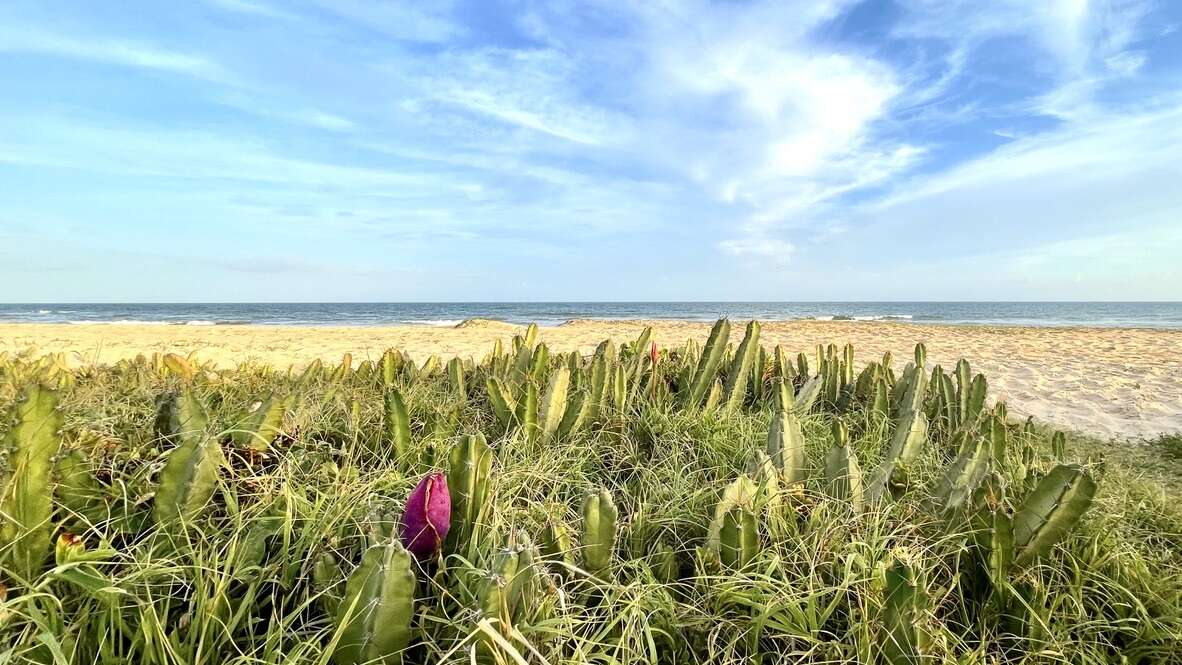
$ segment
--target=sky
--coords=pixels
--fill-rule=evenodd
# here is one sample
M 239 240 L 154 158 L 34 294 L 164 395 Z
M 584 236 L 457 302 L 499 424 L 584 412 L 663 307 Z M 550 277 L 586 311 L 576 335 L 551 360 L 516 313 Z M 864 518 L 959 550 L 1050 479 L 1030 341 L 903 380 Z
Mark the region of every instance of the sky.
M 1182 300 L 1182 1 L 990 0 L 611 2 L 300 0 L 84 1 L 6 0 L 0 4 L 0 302 L 774 300 Z

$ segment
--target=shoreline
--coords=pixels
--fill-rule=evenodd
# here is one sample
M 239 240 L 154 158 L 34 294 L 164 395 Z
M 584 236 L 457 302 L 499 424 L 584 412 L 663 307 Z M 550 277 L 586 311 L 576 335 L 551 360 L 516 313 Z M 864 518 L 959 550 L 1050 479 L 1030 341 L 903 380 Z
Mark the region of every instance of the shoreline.
M 768 348 L 780 343 L 794 355 L 804 351 L 811 359 L 817 343 L 854 344 L 856 359 L 865 362 L 891 350 L 898 368 L 908 361 L 916 341 L 926 343 L 930 361 L 949 368 L 963 356 L 990 381 L 990 400 L 1003 399 L 1015 415 L 1029 415 L 1051 426 L 1104 437 L 1139 440 L 1182 430 L 1182 372 L 1182 329 L 1067 326 L 952 325 L 921 322 L 792 320 L 763 322 L 762 344 Z M 505 343 L 525 326 L 477 318 L 454 326 L 408 325 L 337 326 L 233 325 L 220 326 L 9 323 L 0 324 L 0 352 L 18 353 L 33 347 L 39 353 L 65 352 L 70 364 L 106 363 L 154 352 L 196 353 L 198 359 L 225 368 L 249 360 L 279 367 L 299 366 L 316 359 L 336 363 L 348 351 L 356 362 L 376 358 L 389 347 L 405 350 L 420 362 L 430 355 L 482 358 L 498 337 Z M 712 323 L 680 320 L 628 320 L 582 319 L 540 328 L 541 338 L 552 350 L 590 353 L 600 341 L 609 337 L 618 343 L 634 339 L 645 326 L 653 326 L 654 340 L 663 347 L 680 346 L 687 339 L 704 339 Z M 742 325 L 732 325 L 732 342 L 742 337 Z
M 145 320 L 74 321 L 1 321 L 0 328 L 27 326 L 109 327 L 212 328 L 312 329 L 371 330 L 417 328 L 442 330 L 464 328 L 474 323 L 486 323 L 523 328 L 532 322 L 487 318 L 471 318 L 462 320 L 449 319 L 436 322 L 422 322 L 400 321 L 371 323 L 357 322 L 299 322 L 263 323 L 247 321 L 211 321 L 201 320 L 179 321 Z M 1000 321 L 965 321 L 915 320 L 889 316 L 878 318 L 840 317 L 805 317 L 780 319 L 758 318 L 761 324 L 792 324 L 827 323 L 874 326 L 884 325 L 1013 329 L 1132 331 L 1182 332 L 1182 326 L 1164 325 L 1152 325 L 1058 322 L 1043 323 L 1027 321 L 1011 323 Z M 534 321 L 540 329 L 552 329 L 581 324 L 608 324 L 647 325 L 682 324 L 711 325 L 718 319 L 656 318 L 574 318 L 557 321 Z M 733 322 L 748 322 L 749 317 L 728 317 Z

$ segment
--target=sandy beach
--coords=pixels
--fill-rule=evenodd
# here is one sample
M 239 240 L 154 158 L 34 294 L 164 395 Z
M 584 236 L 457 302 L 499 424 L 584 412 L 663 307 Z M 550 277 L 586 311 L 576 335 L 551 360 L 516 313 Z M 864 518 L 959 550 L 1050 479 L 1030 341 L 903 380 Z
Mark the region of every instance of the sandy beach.
M 859 360 L 869 360 L 891 349 L 900 364 L 910 357 L 913 344 L 922 340 L 928 347 L 930 360 L 950 367 L 960 356 L 969 359 L 975 371 L 983 371 L 989 379 L 991 398 L 1005 400 L 1013 413 L 1032 416 L 1054 426 L 1102 436 L 1139 439 L 1182 430 L 1182 331 L 1138 329 L 954 326 L 865 322 L 794 321 L 765 323 L 761 342 L 767 346 L 783 343 L 789 350 L 812 352 L 817 343 L 854 344 Z M 222 367 L 250 360 L 281 366 L 305 364 L 316 358 L 336 362 L 347 351 L 358 361 L 379 356 L 386 348 L 396 347 L 424 360 L 429 354 L 482 358 L 497 337 L 507 340 L 522 328 L 498 322 L 475 321 L 453 328 L 422 326 L 361 327 L 214 326 L 0 324 L 0 351 L 67 352 L 71 363 L 108 363 L 151 351 L 191 353 Z M 553 350 L 590 352 L 604 337 L 622 341 L 634 338 L 645 325 L 653 325 L 656 339 L 662 345 L 678 345 L 688 338 L 705 339 L 708 324 L 670 321 L 575 321 L 541 330 L 542 338 Z M 731 332 L 736 343 L 743 333 L 741 324 Z

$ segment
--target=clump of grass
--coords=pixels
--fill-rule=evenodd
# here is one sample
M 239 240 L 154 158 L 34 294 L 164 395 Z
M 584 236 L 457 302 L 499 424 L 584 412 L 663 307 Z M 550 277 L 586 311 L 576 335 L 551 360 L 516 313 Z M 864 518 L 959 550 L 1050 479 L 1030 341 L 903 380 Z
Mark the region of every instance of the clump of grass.
M 303 374 L 254 365 L 217 371 L 189 362 L 192 373 L 178 372 L 158 357 L 69 371 L 41 359 L 0 359 L 0 407 L 9 408 L 32 381 L 56 383 L 63 418 L 62 449 L 81 451 L 100 490 L 95 503 L 80 511 L 57 499 L 51 529 L 80 537 L 85 556 L 63 562 L 47 551 L 45 565 L 32 580 L 0 570 L 7 592 L 0 604 L 0 623 L 7 637 L 0 654 L 8 662 L 320 663 L 339 658 L 345 583 L 367 548 L 393 538 L 406 496 L 425 473 L 447 466 L 447 453 L 461 436 L 483 431 L 495 451 L 487 511 L 464 547 L 453 546 L 418 567 L 415 609 L 403 662 L 613 662 L 626 663 L 875 662 L 1182 663 L 1182 515 L 1159 485 L 1119 463 L 1099 464 L 1092 448 L 1070 437 L 1063 451 L 1052 451 L 1050 431 L 1009 424 L 1010 452 L 993 467 L 1013 496 L 1059 462 L 1076 463 L 1100 478 L 1099 493 L 1077 526 L 1045 556 L 994 584 L 984 578 L 975 554 L 976 530 L 964 516 L 941 510 L 932 490 L 972 428 L 947 432 L 936 414 L 924 450 L 908 462 L 898 496 L 858 511 L 833 497 L 822 472 L 835 420 L 844 423 L 866 476 L 888 455 L 895 424 L 872 413 L 871 404 L 851 383 L 800 414 L 808 479 L 761 498 L 757 552 L 746 567 L 724 568 L 708 545 L 711 518 L 721 495 L 764 447 L 775 407 L 771 389 L 783 369 L 761 359 L 740 408 L 707 410 L 679 398 L 700 352 L 692 346 L 662 353 L 645 365 L 640 343 L 613 351 L 613 366 L 641 369 L 626 378 L 627 400 L 576 431 L 548 438 L 498 421 L 483 385 L 488 375 L 544 387 L 546 375 L 566 363 L 580 365 L 573 392 L 594 390 L 590 361 L 554 355 L 524 376 L 515 372 L 512 350 L 466 366 L 462 393 L 443 369 L 426 371 L 400 357 L 393 381 L 384 376 L 380 362 Z M 183 389 L 203 403 L 226 458 L 209 501 L 181 528 L 155 524 L 152 509 L 162 470 L 177 444 L 154 431 L 158 396 Z M 526 534 L 539 541 L 549 521 L 566 525 L 576 536 L 569 557 L 538 562 L 525 609 L 506 626 L 479 604 L 506 545 Z M 596 573 L 584 570 L 578 548 L 582 498 L 600 487 L 608 489 L 620 513 L 611 566 Z M 914 575 L 915 603 L 907 606 L 919 656 L 893 659 L 888 572 L 898 565 Z M 280 435 L 261 453 L 233 443 L 252 404 L 272 395 L 289 400 Z M 396 451 L 388 432 L 387 393 L 399 390 L 411 419 L 411 444 Z M 673 572 L 660 565 L 665 548 L 673 552 Z
M 1150 445 L 1157 449 L 1168 459 L 1174 461 L 1182 461 L 1182 434 L 1171 434 L 1169 435 L 1163 435 L 1150 441 Z

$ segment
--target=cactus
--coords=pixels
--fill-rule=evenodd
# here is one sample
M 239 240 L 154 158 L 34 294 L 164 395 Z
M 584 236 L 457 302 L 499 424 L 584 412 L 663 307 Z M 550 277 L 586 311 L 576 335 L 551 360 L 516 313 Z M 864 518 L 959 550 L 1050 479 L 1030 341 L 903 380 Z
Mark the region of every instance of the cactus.
M 627 404 L 628 398 L 628 387 L 626 374 L 623 365 L 617 365 L 613 376 L 611 396 L 612 394 L 612 405 L 616 413 L 623 413 Z
M 318 601 L 325 614 L 335 617 L 339 611 L 341 596 L 340 583 L 344 580 L 344 576 L 335 557 L 330 552 L 323 552 L 317 558 L 311 569 L 311 575 L 313 586 L 318 593 Z
M 794 397 L 794 408 L 797 415 L 804 415 L 808 413 L 821 394 L 824 380 L 822 376 L 819 375 L 807 381 L 800 389 Z
M 1066 449 L 1066 436 L 1064 432 L 1060 431 L 1056 431 L 1052 434 L 1051 441 L 1052 452 L 1054 459 L 1061 463 L 1065 461 Z
M 759 548 L 757 520 L 755 514 L 743 505 L 733 505 L 723 514 L 718 543 L 718 556 L 723 566 L 732 569 L 741 569 L 753 560 Z
M 692 381 L 687 390 L 685 400 L 686 405 L 692 408 L 698 407 L 715 381 L 725 353 L 727 341 L 730 333 L 730 325 L 728 320 L 724 318 L 718 320 L 713 326 L 698 362 Z
M 344 596 L 339 605 L 337 617 L 337 625 L 340 637 L 332 658 L 339 665 L 356 665 L 397 659 L 410 642 L 416 582 L 411 554 L 398 542 L 392 541 L 366 549 L 359 567 L 351 574 L 346 584 Z
M 59 434 L 62 423 L 56 392 L 40 384 L 31 384 L 25 390 L 22 398 L 14 407 L 15 423 L 5 436 L 4 447 L 8 453 L 11 472 L 2 479 L 3 494 L 0 498 L 0 568 L 7 568 L 25 580 L 32 580 L 41 568 L 48 552 L 51 535 L 52 492 L 51 481 L 53 459 L 62 444 Z
M 587 571 L 595 575 L 601 575 L 609 571 L 616 534 L 618 512 L 608 489 L 602 488 L 595 492 L 589 493 L 584 499 L 582 511 L 584 521 L 582 543 L 584 564 Z
M 714 510 L 713 516 L 708 528 L 707 541 L 707 548 L 717 555 L 721 550 L 722 546 L 721 539 L 727 516 L 732 510 L 738 508 L 754 514 L 760 493 L 760 487 L 747 475 L 739 475 L 723 492 Z M 732 523 L 741 525 L 741 520 Z
M 317 380 L 323 371 L 323 362 L 319 359 L 315 359 L 306 366 L 297 382 L 297 389 L 302 390 L 307 389 L 311 383 Z
M 544 560 L 563 564 L 570 566 L 575 566 L 574 548 L 572 541 L 570 530 L 567 525 L 552 516 L 546 523 L 540 545 L 540 550 Z
M 457 357 L 453 357 L 447 364 L 447 373 L 449 385 L 456 396 L 462 398 L 467 395 L 465 380 L 465 371 L 462 360 Z
M 774 380 L 773 391 L 774 405 L 773 403 L 774 412 L 794 411 L 795 407 L 795 397 L 793 385 L 789 379 L 783 377 L 779 377 Z
M 963 417 L 965 423 L 975 423 L 978 419 L 983 411 L 988 389 L 987 380 L 983 374 L 977 374 L 973 379 L 968 389 L 967 410 Z
M 925 589 L 922 577 L 915 565 L 906 560 L 909 556 L 897 550 L 894 561 L 885 570 L 884 601 L 879 619 L 880 629 L 878 644 L 883 663 L 890 665 L 913 665 L 924 661 L 928 638 L 923 627 L 930 602 Z
M 208 425 L 208 417 L 203 407 L 190 390 L 180 394 L 167 393 L 158 400 L 154 429 L 158 438 L 175 444 L 179 444 L 189 438 L 205 436 Z
M 804 482 L 806 474 L 804 440 L 799 419 L 791 410 L 780 410 L 773 416 L 767 439 L 767 453 L 782 474 L 786 483 Z
M 989 470 L 992 459 L 992 449 L 982 437 L 969 436 L 955 461 L 946 470 L 937 487 L 936 497 L 947 512 L 965 506 Z
M 540 558 L 537 549 L 524 533 L 513 533 L 507 546 L 495 555 L 490 574 L 485 580 L 479 593 L 479 602 L 482 613 L 486 618 L 499 619 L 504 633 L 508 634 L 512 625 L 530 614 L 532 602 L 537 594 L 537 574 L 536 561 Z
M 568 391 L 570 380 L 570 373 L 568 368 L 563 366 L 551 374 L 547 388 L 542 401 L 539 417 L 542 437 L 546 439 L 553 438 L 558 431 L 562 423 L 568 403 Z
M 549 352 L 548 347 L 544 344 L 538 344 L 534 349 L 531 357 L 531 361 L 528 373 L 528 378 L 534 382 L 540 383 L 543 379 L 549 364 Z
M 880 377 L 874 384 L 874 395 L 871 407 L 871 412 L 878 422 L 883 422 L 888 418 L 890 409 L 890 391 L 886 380 Z
M 517 410 L 516 417 L 528 441 L 533 442 L 537 441 L 541 432 L 538 418 L 539 402 L 537 387 L 532 380 L 527 380 L 524 385 L 523 393 L 517 402 Z
M 58 481 L 55 490 L 55 495 L 59 503 L 70 515 L 88 523 L 95 523 L 107 518 L 103 489 L 92 473 L 84 455 L 79 450 L 71 450 L 58 460 L 56 467 Z
M 862 474 L 855 454 L 849 447 L 842 432 L 835 429 L 835 444 L 827 455 L 825 465 L 825 477 L 828 495 L 836 500 L 848 502 L 854 512 L 862 512 L 864 505 L 864 496 Z
M 723 383 L 715 378 L 705 402 L 702 408 L 704 412 L 711 412 L 717 409 L 723 398 Z
M 606 405 L 608 389 L 608 362 L 603 354 L 597 352 L 590 365 L 590 376 L 588 400 L 589 404 L 589 419 L 593 421 L 598 420 Z
M 172 438 L 180 443 L 169 455 L 167 463 L 161 472 L 155 496 L 154 515 L 156 521 L 162 528 L 171 529 L 179 522 L 185 522 L 196 516 L 208 502 L 216 487 L 218 472 L 224 460 L 218 440 L 207 432 L 207 417 L 203 409 L 191 392 L 186 392 L 179 398 L 175 422 L 177 435 Z
M 486 386 L 490 402 L 497 420 L 503 427 L 509 427 L 516 419 L 517 402 L 503 382 L 498 377 L 489 377 L 486 381 Z
M 232 433 L 232 438 L 236 446 L 262 452 L 268 451 L 281 430 L 286 413 L 286 400 L 272 395 L 263 401 L 237 425 Z
M 430 377 L 440 372 L 442 368 L 442 362 L 437 355 L 431 354 L 418 370 L 418 377 Z
M 391 388 L 386 392 L 385 403 L 385 419 L 386 437 L 390 441 L 395 459 L 400 458 L 411 447 L 410 419 L 406 405 L 401 393 L 397 388 Z
M 1096 482 L 1079 466 L 1058 465 L 1048 473 L 1025 499 L 1013 517 L 1013 540 L 1015 551 L 1014 560 L 1016 565 L 1023 565 L 1049 553 L 1052 547 L 1077 525 L 1092 502 L 1097 486 Z
M 756 451 L 755 455 L 747 464 L 746 474 L 755 483 L 756 491 L 754 497 L 753 506 L 761 515 L 765 509 L 778 509 L 781 503 L 782 497 L 780 488 L 781 474 L 770 457 L 763 451 Z
M 679 564 L 676 551 L 668 542 L 661 541 L 654 548 L 648 559 L 648 565 L 655 579 L 662 584 L 671 584 L 679 580 Z
M 908 385 L 904 390 L 901 400 L 901 408 L 888 452 L 872 475 L 867 488 L 867 498 L 874 502 L 884 497 L 888 488 L 901 470 L 900 464 L 915 458 L 921 451 L 927 440 L 928 420 L 922 408 L 927 384 L 927 376 L 920 368 L 915 367 L 907 373 Z
M 749 381 L 749 375 L 759 353 L 758 341 L 760 333 L 760 326 L 758 322 L 753 320 L 747 324 L 745 335 L 736 352 L 729 368 L 724 389 L 724 397 L 723 408 L 724 412 L 732 412 L 741 406 L 745 398 Z
M 561 438 L 580 430 L 589 422 L 592 408 L 591 399 L 587 392 L 579 392 L 570 396 L 569 401 L 565 408 L 562 420 L 559 425 L 556 435 Z
M 383 354 L 381 360 L 381 370 L 383 387 L 387 389 L 393 387 L 402 363 L 402 356 L 392 349 L 387 349 Z
M 473 535 L 482 515 L 488 495 L 493 453 L 483 434 L 465 436 L 453 448 L 449 455 L 449 466 L 446 479 L 452 507 L 451 542 L 461 542 L 455 539 L 461 535 L 467 540 Z

